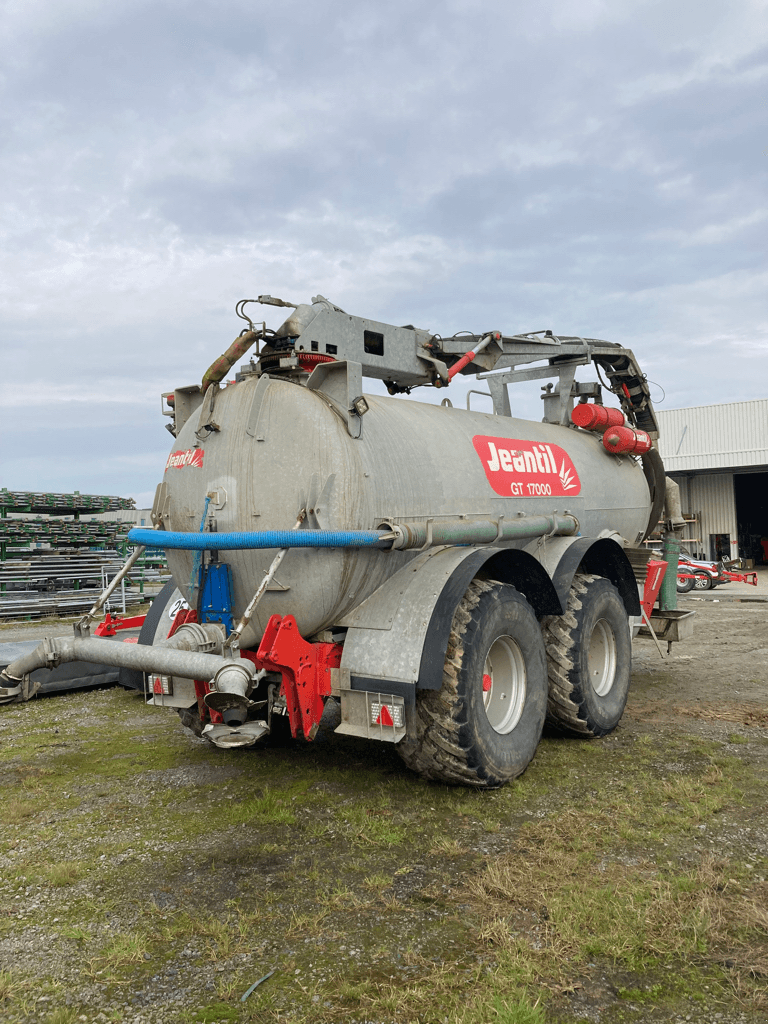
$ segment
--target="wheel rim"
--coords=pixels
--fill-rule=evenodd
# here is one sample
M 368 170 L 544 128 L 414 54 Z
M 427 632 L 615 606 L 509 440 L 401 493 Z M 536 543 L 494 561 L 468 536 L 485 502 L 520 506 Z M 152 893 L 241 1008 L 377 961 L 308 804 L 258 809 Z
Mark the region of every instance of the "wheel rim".
M 601 697 L 607 695 L 613 686 L 616 676 L 617 659 L 616 640 L 612 629 L 608 621 L 600 618 L 595 624 L 590 640 L 588 652 L 588 664 L 589 678 L 595 693 Z
M 486 657 L 483 678 L 483 704 L 490 724 L 497 733 L 504 735 L 510 733 L 520 721 L 525 703 L 526 691 L 526 674 L 525 661 L 517 643 L 510 636 L 501 636 L 494 641 Z
M 696 574 L 694 582 L 694 589 L 705 590 L 709 588 L 709 578 L 702 574 Z

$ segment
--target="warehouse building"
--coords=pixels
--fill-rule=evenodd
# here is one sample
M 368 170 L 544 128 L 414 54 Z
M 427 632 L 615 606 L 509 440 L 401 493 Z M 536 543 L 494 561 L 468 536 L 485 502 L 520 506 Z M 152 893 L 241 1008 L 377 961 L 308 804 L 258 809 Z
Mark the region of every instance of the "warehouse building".
M 659 445 L 667 473 L 680 484 L 683 510 L 688 521 L 683 551 L 706 558 L 750 559 L 756 564 L 768 564 L 768 398 L 750 401 L 712 405 L 657 412 L 661 434 Z

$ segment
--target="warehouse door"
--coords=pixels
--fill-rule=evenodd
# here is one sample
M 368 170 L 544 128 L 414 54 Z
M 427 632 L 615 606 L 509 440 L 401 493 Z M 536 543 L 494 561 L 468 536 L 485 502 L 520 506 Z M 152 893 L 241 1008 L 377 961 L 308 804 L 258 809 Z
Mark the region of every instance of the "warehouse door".
M 755 564 L 768 564 L 768 469 L 761 472 L 734 474 L 734 488 L 739 537 L 739 551 L 742 558 L 753 558 Z

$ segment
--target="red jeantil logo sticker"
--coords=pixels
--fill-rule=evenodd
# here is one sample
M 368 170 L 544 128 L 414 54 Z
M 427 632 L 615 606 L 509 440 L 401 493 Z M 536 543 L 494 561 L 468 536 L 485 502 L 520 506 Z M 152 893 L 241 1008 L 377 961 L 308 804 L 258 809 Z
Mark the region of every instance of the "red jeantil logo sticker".
M 543 442 L 477 435 L 473 439 L 474 447 L 483 464 L 488 481 L 496 493 L 505 496 L 531 497 L 546 496 L 574 496 L 580 493 L 580 479 L 573 463 L 567 453 L 557 445 Z
M 170 468 L 182 468 L 186 467 L 203 468 L 204 449 L 190 449 L 189 450 L 172 452 L 168 458 L 165 469 L 166 471 Z

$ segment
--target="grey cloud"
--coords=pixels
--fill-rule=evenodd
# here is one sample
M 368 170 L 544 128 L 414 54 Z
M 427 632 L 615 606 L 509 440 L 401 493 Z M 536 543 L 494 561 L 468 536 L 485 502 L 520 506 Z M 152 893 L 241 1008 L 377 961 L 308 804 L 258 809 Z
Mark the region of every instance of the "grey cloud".
M 239 327 L 230 312 L 236 298 L 262 290 L 300 300 L 320 290 L 353 312 L 439 330 L 552 328 L 630 343 L 673 405 L 759 395 L 767 366 L 764 247 L 768 137 L 764 113 L 768 20 L 761 4 L 565 2 L 555 5 L 448 3 L 234 2 L 30 0 L 11 6 L 0 48 L 3 63 L 0 168 L 0 320 L 11 374 L 38 384 L 44 402 L 30 392 L 27 418 L 15 420 L 3 477 L 18 487 L 80 486 L 79 472 L 113 492 L 117 464 L 127 492 L 147 493 L 159 473 L 141 459 L 166 449 L 157 398 L 141 398 L 141 382 L 189 383 L 228 345 Z M 93 447 L 93 437 L 106 431 L 127 435 L 131 453 L 112 465 Z M 56 388 L 80 387 L 97 398 L 79 405 L 55 400 Z

